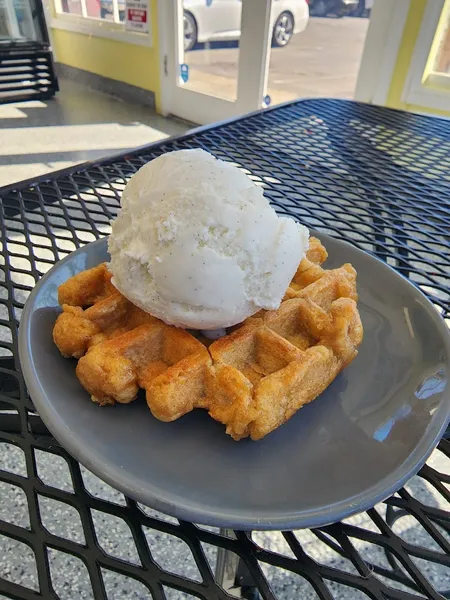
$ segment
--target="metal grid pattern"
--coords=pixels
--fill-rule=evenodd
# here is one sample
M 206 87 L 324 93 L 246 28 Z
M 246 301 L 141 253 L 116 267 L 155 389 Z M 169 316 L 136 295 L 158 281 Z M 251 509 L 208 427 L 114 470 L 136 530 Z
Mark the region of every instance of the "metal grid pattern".
M 261 185 L 278 211 L 378 255 L 410 279 L 426 293 L 443 317 L 450 323 L 450 122 L 337 100 L 309 100 L 277 108 L 222 125 L 208 128 L 104 161 L 84 165 L 30 182 L 1 189 L 0 320 L 0 493 L 5 507 L 8 493 L 21 497 L 23 520 L 0 508 L 0 593 L 9 598 L 146 598 L 174 600 L 196 597 L 208 600 L 231 598 L 214 576 L 214 556 L 218 547 L 237 553 L 250 575 L 252 586 L 243 595 L 254 599 L 256 587 L 263 599 L 293 598 L 402 600 L 450 598 L 450 442 L 443 439 L 429 462 L 405 488 L 370 511 L 339 524 L 316 530 L 274 534 L 234 532 L 236 536 L 169 518 L 92 483 L 93 477 L 53 441 L 37 416 L 26 393 L 17 354 L 17 329 L 23 305 L 36 280 L 57 261 L 80 246 L 109 232 L 109 220 L 116 214 L 122 189 L 130 176 L 143 164 L 161 153 L 182 148 L 201 147 L 242 168 Z M 57 576 L 61 557 L 79 565 L 90 591 L 85 597 L 74 581 L 69 593 Z M 139 590 L 124 594 L 110 581 L 116 577 L 135 582 Z M 180 562 L 168 561 L 163 551 L 170 543 L 179 546 Z M 8 562 L 8 556 L 20 553 L 20 569 Z M 71 518 L 58 519 L 62 507 Z M 99 515 L 115 524 L 106 528 Z
M 0 40 L 0 104 L 33 99 L 36 98 L 40 99 L 52 97 L 58 89 L 58 84 L 54 68 L 52 53 L 48 44 L 42 42 L 22 40 Z

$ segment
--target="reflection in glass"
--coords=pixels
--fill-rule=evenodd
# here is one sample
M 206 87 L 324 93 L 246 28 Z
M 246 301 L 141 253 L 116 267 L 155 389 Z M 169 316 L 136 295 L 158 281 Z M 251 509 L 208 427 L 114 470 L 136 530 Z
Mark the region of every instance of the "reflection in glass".
M 17 39 L 24 38 L 30 40 L 34 40 L 38 39 L 37 33 L 34 25 L 32 11 L 29 0 L 0 0 L 0 38 L 12 38 Z
M 62 11 L 69 14 L 82 15 L 82 9 L 81 0 L 61 0 L 61 5 Z
M 115 19 L 115 4 L 114 0 L 99 0 L 100 8 L 100 18 L 112 21 L 116 21 L 118 20 L 122 22 L 125 21 L 125 0 L 117 0 L 117 16 Z
M 61 0 L 61 8 L 62 12 L 70 14 L 105 20 L 113 22 L 125 22 L 126 0 Z

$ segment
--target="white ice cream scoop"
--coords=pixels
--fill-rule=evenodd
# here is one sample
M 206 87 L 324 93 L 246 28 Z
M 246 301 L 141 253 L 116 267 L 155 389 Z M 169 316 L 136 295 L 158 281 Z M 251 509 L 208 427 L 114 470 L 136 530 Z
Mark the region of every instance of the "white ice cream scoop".
M 205 330 L 223 328 L 237 324 L 261 309 L 277 309 L 299 263 L 307 251 L 309 234 L 305 227 L 288 218 L 278 216 L 263 195 L 263 190 L 238 168 L 216 158 L 201 149 L 177 151 L 160 156 L 144 166 L 132 177 L 123 191 L 121 212 L 113 223 L 109 239 L 110 265 L 114 284 L 122 294 L 139 307 L 166 322 L 180 327 Z

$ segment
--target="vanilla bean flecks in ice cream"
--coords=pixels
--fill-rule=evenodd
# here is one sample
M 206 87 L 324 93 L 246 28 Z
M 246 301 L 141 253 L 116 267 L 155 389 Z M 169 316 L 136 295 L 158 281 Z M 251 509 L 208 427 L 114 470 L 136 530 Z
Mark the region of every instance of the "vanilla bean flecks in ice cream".
M 122 294 L 137 306 L 168 323 L 185 328 L 208 330 L 233 326 L 261 309 L 277 309 L 308 246 L 309 230 L 291 219 L 278 216 L 263 194 L 263 190 L 238 168 L 215 158 L 204 150 L 194 149 L 167 153 L 146 164 L 131 178 L 123 192 L 120 212 L 113 224 L 108 246 L 111 257 L 110 267 L 114 284 Z

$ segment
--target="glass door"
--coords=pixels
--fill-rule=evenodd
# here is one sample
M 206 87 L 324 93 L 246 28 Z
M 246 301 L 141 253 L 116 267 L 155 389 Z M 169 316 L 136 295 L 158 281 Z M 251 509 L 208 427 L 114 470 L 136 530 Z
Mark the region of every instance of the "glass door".
M 204 124 L 228 118 L 259 109 L 264 105 L 264 92 L 266 85 L 268 59 L 271 31 L 270 23 L 272 0 L 163 0 L 160 4 L 165 23 L 164 74 L 162 84 L 163 111 L 198 124 Z
M 22 39 L 48 42 L 48 36 L 42 4 L 39 0 L 0 0 L 0 39 L 14 39 L 18 40 Z
M 267 85 L 266 102 L 272 106 L 300 98 L 353 98 L 369 25 L 370 10 L 365 8 L 370 3 L 366 1 L 343 4 L 329 2 L 327 7 L 320 6 L 319 2 L 309 1 L 310 15 L 305 8 L 306 2 L 291 2 L 291 6 L 278 0 L 273 5 L 274 38 L 271 47 Z M 291 33 L 279 39 L 276 38 L 277 26 L 285 22 L 285 31 Z M 337 5 L 340 13 L 336 14 Z

